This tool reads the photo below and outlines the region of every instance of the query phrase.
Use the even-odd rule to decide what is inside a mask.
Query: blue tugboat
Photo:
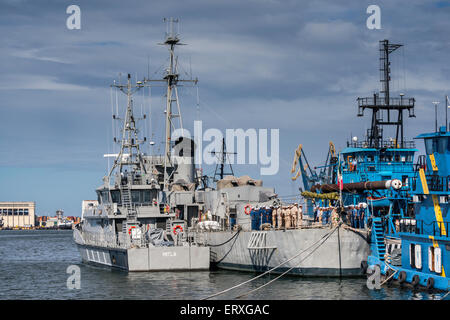
[[[371,249],[372,253],[368,260],[369,267],[379,266],[387,281],[392,279],[402,284],[406,283],[416,287],[424,287],[428,289],[450,290],[450,280],[447,274],[450,269],[450,238],[448,234],[450,222],[450,217],[448,216],[450,195],[449,187],[450,179],[450,133],[444,125],[437,132],[420,134],[416,139],[424,139],[426,155],[420,157],[415,171],[415,176],[410,179],[412,202],[406,216],[400,219],[393,219],[397,233],[386,232],[385,227],[386,219],[383,224],[382,218],[374,218],[373,239],[375,239]],[[386,244],[386,254],[379,250]]]
[[[371,97],[357,98],[358,106],[358,116],[363,118],[365,110],[371,111],[371,125],[361,142],[356,136],[347,142],[347,147],[340,152],[338,161],[330,163],[333,174],[328,176],[332,182],[328,182],[323,179],[311,179],[315,177],[311,174],[310,182],[322,183],[322,185],[317,184],[305,189],[320,193],[335,192],[340,191],[337,184],[342,183],[342,204],[350,215],[364,216],[364,223],[358,223],[358,227],[370,225],[372,217],[401,217],[406,214],[410,193],[409,179],[415,176],[414,165],[414,157],[417,150],[414,141],[407,141],[404,136],[404,119],[407,114],[410,118],[415,117],[414,111],[415,103],[415,98],[407,98],[402,94],[398,97],[391,97],[390,87],[391,73],[390,54],[402,46],[401,44],[394,44],[382,39],[379,43],[380,56],[379,61],[382,87],[380,92],[375,94]],[[389,138],[388,133],[394,135]],[[362,204],[365,210],[360,209]],[[373,183],[369,188],[368,183]],[[391,131],[385,132],[385,128]]]
[[[346,205],[354,205],[361,202],[366,203],[373,209],[375,215],[385,215],[393,209],[399,213],[405,211],[405,202],[408,188],[407,184],[408,178],[414,176],[414,155],[417,150],[413,141],[405,141],[403,123],[405,112],[410,117],[414,117],[415,98],[405,98],[402,93],[399,97],[390,97],[390,54],[403,45],[393,44],[386,40],[379,41],[381,79],[382,89],[379,94],[374,94],[373,97],[358,98],[358,116],[363,117],[365,109],[372,112],[371,126],[362,142],[357,137],[353,137],[351,141],[347,142],[347,148],[341,151],[342,163],[341,162],[343,184],[350,183],[374,181],[400,180],[404,186],[402,192],[397,192],[393,195],[390,189],[378,190],[373,190],[349,196],[344,199]],[[385,127],[395,128],[395,137],[387,138],[383,131]],[[393,196],[397,198],[396,204],[397,208],[392,208],[391,204]]]

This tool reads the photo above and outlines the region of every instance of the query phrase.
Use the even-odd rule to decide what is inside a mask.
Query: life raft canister
[[[252,209],[251,205],[249,204],[247,204],[244,208],[244,213],[247,215],[249,215]]]
[[[129,235],[131,235],[131,230],[137,227],[135,226],[131,226],[128,230]]]
[[[173,232],[175,235],[179,233],[177,232],[183,232],[183,230],[182,226],[178,225],[173,228]]]

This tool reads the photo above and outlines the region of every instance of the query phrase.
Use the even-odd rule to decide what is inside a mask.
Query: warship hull
[[[332,230],[328,228],[310,228],[306,229],[262,231],[241,231],[232,241],[222,244],[228,240],[237,232],[207,232],[206,241],[211,248],[211,263],[221,269],[255,272],[260,272],[268,270],[286,261],[304,250],[308,249],[302,254],[276,269],[271,273],[282,273],[291,268],[289,274],[301,276],[333,277],[338,276],[361,276],[361,262],[367,259],[370,252],[370,245],[367,240],[367,231],[361,231],[357,232],[342,228],[335,232],[319,247],[315,251],[316,245],[312,246]]]
[[[182,271],[209,270],[210,259],[209,254],[209,248],[192,246],[190,247],[159,247],[137,248],[121,249],[123,248],[107,248],[98,246],[81,244],[76,243],[81,257],[84,263],[109,267],[126,271]]]

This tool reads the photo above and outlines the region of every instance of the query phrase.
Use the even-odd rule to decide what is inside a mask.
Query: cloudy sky
[[[39,215],[53,214],[56,209],[63,208],[66,215],[80,215],[81,200],[95,198],[94,189],[99,186],[108,166],[104,154],[112,151],[111,93],[109,85],[122,74],[130,73],[136,78],[161,75],[167,60],[167,49],[156,44],[163,40],[166,27],[162,20],[166,17],[179,17],[181,37],[186,46],[179,47],[179,62],[183,75],[198,77],[199,105],[193,88],[179,88],[185,127],[192,128],[194,119],[203,120],[203,129],[212,128],[263,128],[280,130],[280,169],[277,175],[259,177],[259,165],[234,166],[236,175],[249,174],[256,178],[263,178],[265,186],[274,186],[280,195],[296,194],[301,182],[291,182],[289,170],[297,144],[303,144],[310,162],[319,165],[325,160],[329,140],[341,150],[352,135],[362,138],[370,122],[369,117],[357,118],[356,98],[371,95],[380,88],[378,66],[378,41],[384,39],[405,45],[392,55],[392,96],[402,93],[416,98],[416,118],[406,120],[406,137],[411,138],[424,131],[434,130],[434,108],[431,101],[439,101],[440,123],[444,125],[444,96],[450,93],[449,55],[450,1],[345,1],[345,5],[335,0],[304,1],[252,0],[129,1],[0,0],[0,110],[2,122],[0,129],[0,201],[21,200],[36,201]],[[152,120],[145,124],[147,132],[155,132],[154,141],[162,129],[163,101],[161,89],[153,88],[151,99],[143,97],[136,105],[152,112]],[[66,26],[66,8],[73,3],[81,7],[81,30],[69,30]],[[367,7],[375,3],[381,7],[381,30],[370,30],[366,27]],[[204,167],[205,173],[213,172],[215,167]],[[154,151],[162,145],[158,141]]]

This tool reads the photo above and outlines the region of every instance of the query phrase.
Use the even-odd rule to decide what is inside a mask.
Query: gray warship
[[[174,117],[181,117],[177,90],[178,76],[173,49],[180,44],[178,34],[174,33],[171,20],[164,44],[170,48],[170,63],[163,80],[167,85],[166,106],[165,155],[149,156],[141,153],[132,108],[132,92],[157,80],[145,79],[132,86],[129,77],[127,85],[114,85],[127,94],[128,103],[121,143],[121,149],[108,176],[104,177],[104,184],[96,190],[99,203],[86,210],[82,223],[74,232],[74,238],[79,248],[83,261],[98,263],[132,271],[169,270],[184,269],[207,269],[211,265],[222,269],[257,272],[273,269],[273,273],[285,273],[303,276],[353,276],[360,275],[361,262],[367,258],[370,249],[366,230],[353,230],[343,225],[337,226],[315,222],[306,215],[299,218],[295,225],[260,223],[257,229],[252,223],[251,208],[277,208],[283,210],[295,203],[283,203],[273,188],[263,186],[263,181],[253,179],[246,175],[239,177],[224,172],[226,150],[224,140],[218,159],[219,176],[212,185],[196,166],[194,141],[187,137],[180,137],[172,141],[171,132]],[[172,103],[178,107],[178,114],[172,114]],[[130,171],[123,171],[124,166],[132,167]]]
[[[120,152],[115,157],[114,163],[107,176],[103,177],[103,184],[96,190],[98,202],[85,208],[81,222],[74,229],[73,237],[78,248],[83,262],[116,268],[129,271],[194,270],[208,270],[210,263],[210,248],[197,243],[192,235],[188,232],[186,222],[177,218],[175,211],[168,207],[167,196],[180,180],[194,187],[194,164],[186,164],[189,157],[188,152],[184,157],[172,158],[173,151],[179,153],[190,148],[190,141],[180,138],[171,144],[172,104],[178,101],[172,96],[177,94],[176,86],[178,81],[174,49],[179,40],[172,30],[172,19],[164,44],[169,48],[170,62],[162,82],[167,84],[165,155],[147,155],[142,152],[140,146],[148,140],[140,136],[140,131],[136,124],[138,120],[147,120],[145,115],[140,119],[136,117],[133,108],[133,94],[157,80],[144,79],[133,84],[129,74],[126,85],[114,82],[113,87],[126,94],[127,104],[124,117],[113,114],[114,119],[123,122],[120,139],[113,138],[120,146]],[[195,82],[197,80],[184,80]]]

